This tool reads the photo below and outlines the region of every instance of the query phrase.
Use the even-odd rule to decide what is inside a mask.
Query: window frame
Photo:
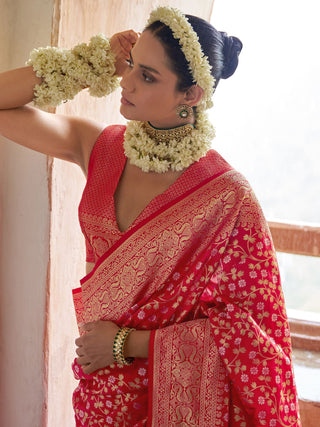
[[[320,257],[320,226],[305,224],[295,224],[289,223],[268,221],[275,248],[278,252],[309,256]],[[315,319],[308,319],[307,312],[295,312],[289,313],[289,321],[291,333],[292,345],[295,348],[313,351],[320,351],[320,315],[319,320]]]

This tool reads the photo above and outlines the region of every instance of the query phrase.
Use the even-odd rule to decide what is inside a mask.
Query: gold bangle
[[[130,333],[136,329],[133,328],[123,327],[118,330],[118,331],[115,337],[113,345],[113,356],[116,363],[122,365],[128,366],[128,365],[132,364],[134,358],[130,357],[126,358],[124,356],[124,346],[127,338]]]

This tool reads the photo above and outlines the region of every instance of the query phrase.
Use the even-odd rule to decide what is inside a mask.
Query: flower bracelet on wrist
[[[111,49],[109,39],[102,34],[98,34],[90,39],[89,44],[83,43],[77,45],[70,50],[51,47],[33,49],[28,60],[27,65],[32,65],[37,76],[42,78],[42,83],[34,87],[34,102],[37,106],[41,107],[49,105],[53,107],[57,106],[62,102],[73,99],[82,89],[88,88],[91,96],[101,97],[109,94],[119,86],[119,81],[118,77],[115,73],[115,56]]]
[[[118,331],[115,337],[113,345],[113,356],[116,363],[118,364],[127,366],[133,363],[134,359],[135,358],[129,357],[125,358],[124,355],[124,347],[129,334],[136,330],[133,328],[123,327],[118,330]]]

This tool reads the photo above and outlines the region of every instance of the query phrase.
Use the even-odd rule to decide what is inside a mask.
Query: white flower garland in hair
[[[195,83],[203,89],[204,93],[202,99],[197,106],[198,111],[204,110],[212,107],[213,103],[211,99],[214,91],[215,81],[214,77],[211,74],[211,67],[206,56],[203,54],[199,39],[185,15],[177,9],[169,7],[159,7],[152,12],[151,13],[148,22],[149,25],[156,21],[160,21],[172,29],[173,37],[179,40],[179,43],[187,61]]]
[[[125,154],[132,164],[137,166],[145,172],[153,172],[162,173],[170,170],[175,171],[180,171],[187,167],[205,155],[210,148],[210,143],[215,135],[214,129],[207,117],[206,113],[202,112],[197,114],[197,118],[194,129],[186,136],[180,139],[172,139],[164,143],[158,143],[147,134],[144,122],[134,121],[130,121],[127,126],[124,136],[124,148]]]
[[[115,74],[115,58],[110,46],[108,38],[101,33],[91,38],[89,45],[82,43],[77,45],[71,50],[50,47],[35,49],[31,52],[27,65],[32,65],[37,76],[43,79],[42,83],[34,87],[34,103],[39,106],[58,106],[61,102],[73,99],[76,94],[85,88],[89,88],[89,92],[91,96],[100,97],[107,95],[117,88],[119,84],[118,78]]]

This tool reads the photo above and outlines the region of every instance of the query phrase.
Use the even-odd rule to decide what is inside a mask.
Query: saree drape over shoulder
[[[101,319],[114,321],[119,325],[152,331],[150,342],[149,359],[138,359],[130,366],[112,365],[91,375],[84,375],[79,365],[74,365],[75,376],[81,381],[73,396],[77,425],[150,426],[299,426],[297,397],[292,370],[290,335],[275,253],[268,228],[260,207],[248,183],[243,176],[234,170],[213,150],[192,166],[164,193],[151,202],[126,232],[120,232],[117,227],[113,199],[113,194],[126,161],[122,149],[124,126],[111,126],[101,134],[91,155],[87,185],[79,209],[80,220],[87,242],[88,261],[95,261],[94,270],[81,281],[81,287],[73,292],[78,322],[86,322]]]

